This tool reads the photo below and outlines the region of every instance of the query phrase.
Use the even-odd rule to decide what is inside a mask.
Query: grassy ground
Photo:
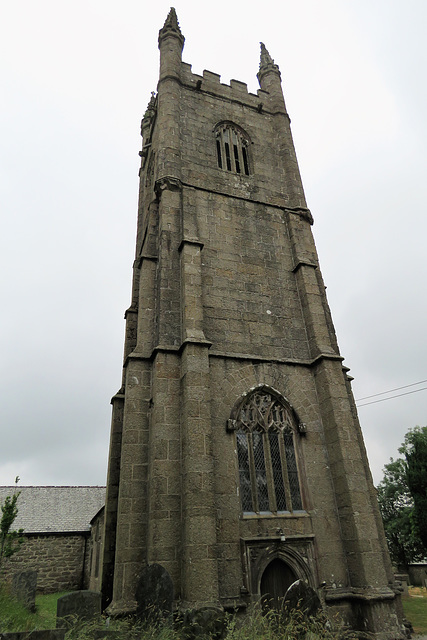
[[[27,631],[37,629],[46,629],[55,628],[56,624],[56,600],[67,592],[44,595],[40,595],[36,597],[36,613],[31,613],[24,607],[8,596],[5,592],[0,590],[0,632],[15,631]]]
[[[36,596],[36,613],[31,613],[18,603],[0,591],[0,632],[15,631],[28,631],[34,629],[43,629],[56,628],[56,603],[58,598],[66,593],[60,593]],[[290,628],[288,633],[283,629],[277,629],[266,620],[256,616],[249,626],[237,627],[231,622],[226,635],[226,640],[246,640],[257,639],[261,637],[267,640],[271,638],[277,639],[281,638],[285,639],[294,637]],[[403,598],[404,615],[413,624],[415,634],[427,634],[427,589],[417,587],[410,587],[408,596]],[[170,629],[164,629],[161,634],[148,633],[143,635],[151,640],[180,640],[180,634]],[[346,635],[336,634],[330,632],[325,635],[325,628],[321,637],[330,638],[338,638]],[[71,639],[85,636],[76,627],[73,633],[69,633]]]
[[[403,597],[403,605],[405,616],[412,624],[416,634],[427,634],[427,591],[425,588],[417,587],[409,587],[409,596]]]
[[[354,640],[356,636],[344,629],[333,630],[322,613],[308,624],[298,611],[285,621],[272,612],[263,616],[260,610],[255,610],[250,620],[238,622],[235,617],[219,620],[215,618],[203,622],[203,629],[208,632],[202,637],[206,640],[219,629],[218,624],[225,632],[225,640],[299,640],[311,631],[311,637],[326,640]],[[30,631],[34,629],[47,629],[56,627],[56,601],[63,593],[40,596],[36,598],[36,613],[31,613],[4,593],[0,592],[0,632],[17,631]],[[190,623],[183,621],[172,628],[168,625],[159,627],[128,620],[111,621],[110,629],[115,629],[125,640],[188,640],[198,625],[194,620]],[[106,626],[105,618],[88,623],[75,621],[66,634],[66,640],[90,640],[94,629]]]

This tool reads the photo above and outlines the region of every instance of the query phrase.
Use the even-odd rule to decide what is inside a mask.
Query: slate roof
[[[106,488],[99,486],[23,486],[17,488],[21,493],[17,501],[18,515],[13,524],[14,529],[24,528],[25,533],[48,533],[85,532],[90,530],[90,521],[105,503]],[[0,486],[0,505],[4,504],[4,499],[16,490],[16,486]]]

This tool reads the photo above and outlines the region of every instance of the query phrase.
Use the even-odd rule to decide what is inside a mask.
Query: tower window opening
[[[236,144],[234,144],[233,147],[234,151],[234,155],[236,171],[238,173],[240,173],[240,164],[238,154],[238,149]]]
[[[219,168],[222,168],[223,164],[222,166],[221,148],[221,145],[219,139],[216,140],[217,150],[217,156],[218,164]]]
[[[250,395],[240,408],[236,425],[236,439],[242,509],[244,513],[268,513],[303,511],[294,439],[295,435],[295,425],[291,410],[277,398],[263,390]]]
[[[249,175],[249,168],[247,151],[245,146],[242,146],[242,153],[244,166],[244,170],[246,175]]]
[[[216,142],[218,167],[234,173],[249,175],[250,173],[249,169],[248,144],[248,139],[238,127],[230,124],[223,124],[216,129]]]
[[[225,143],[226,160],[227,168],[230,172],[231,170],[231,162],[230,153],[229,144],[230,143],[226,142]]]

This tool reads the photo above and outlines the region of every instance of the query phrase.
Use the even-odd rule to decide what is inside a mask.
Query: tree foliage
[[[414,518],[418,529],[419,535],[426,550],[427,548],[427,427],[416,427],[408,432],[405,437],[405,442],[399,450],[399,452],[404,453],[406,461],[406,477],[409,490],[413,500],[414,508]]]
[[[15,491],[12,496],[7,496],[4,502],[1,506],[2,515],[0,521],[0,569],[4,558],[7,558],[11,556],[18,550],[19,546],[23,541],[22,535],[23,533],[23,529],[13,530],[12,526],[17,516],[18,512],[17,502],[21,492]],[[19,481],[18,475],[15,480],[15,485],[17,485]]]
[[[427,475],[420,479],[420,474],[427,474],[427,427],[418,427],[409,430],[398,452],[405,456],[395,459],[391,458],[390,463],[384,466],[384,478],[377,487],[379,504],[392,562],[396,565],[405,567],[411,562],[423,560],[427,555],[427,545],[422,533],[427,533],[427,530],[421,521],[427,518],[426,510],[419,518],[416,503],[423,505],[427,497],[426,491]]]

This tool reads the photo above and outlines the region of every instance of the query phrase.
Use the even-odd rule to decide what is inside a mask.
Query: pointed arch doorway
[[[262,605],[263,610],[274,609],[280,609],[282,605],[283,599],[290,585],[298,579],[293,570],[282,559],[275,558],[268,564],[263,573],[261,578],[260,589]]]

